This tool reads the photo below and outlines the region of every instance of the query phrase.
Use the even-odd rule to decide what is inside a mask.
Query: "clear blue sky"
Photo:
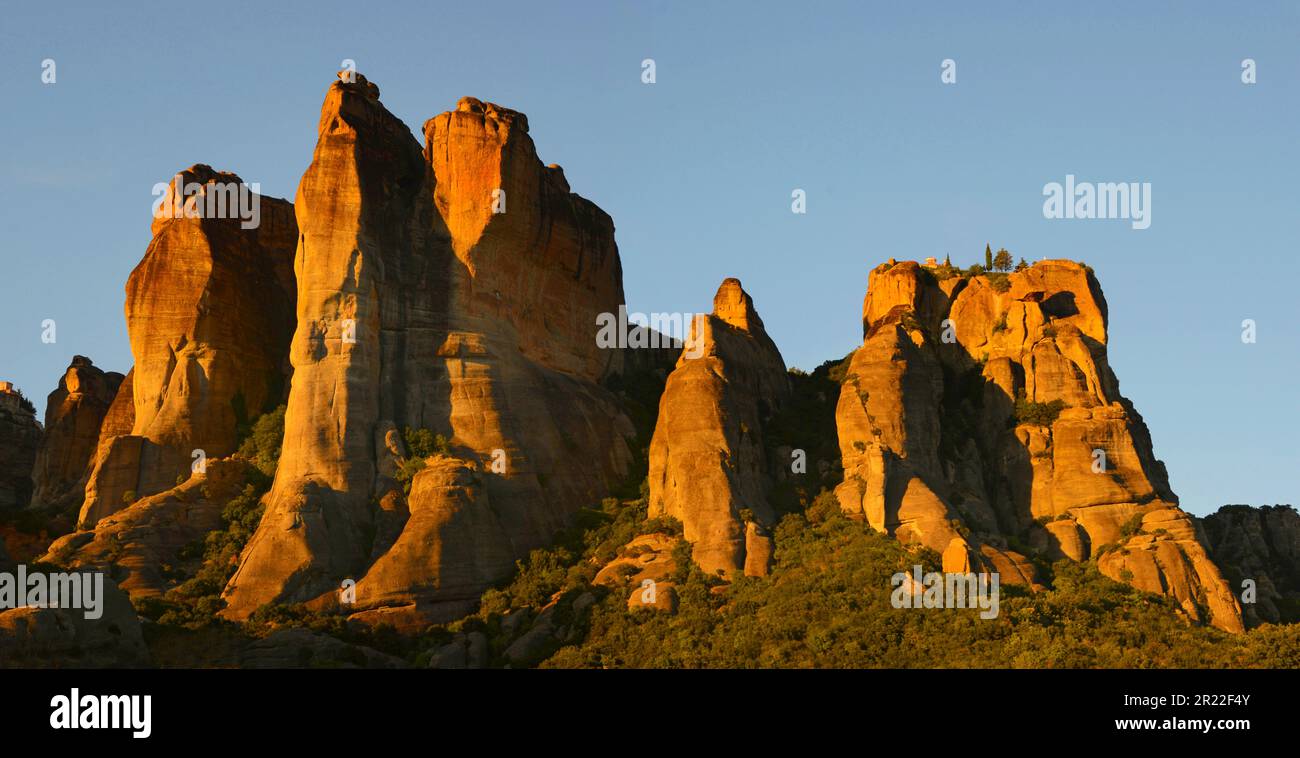
[[[1046,256],[1083,259],[1097,270],[1111,307],[1111,360],[1126,393],[1143,413],[1185,508],[1203,514],[1226,502],[1296,502],[1300,473],[1296,377],[1300,370],[1300,216],[1296,202],[1300,147],[1300,11],[1295,3],[1090,3],[1088,8],[1029,3],[469,2],[453,3],[193,3],[181,5],[52,2],[9,4],[0,29],[0,282],[0,378],[14,380],[40,406],[74,353],[89,355],[102,367],[126,372],[131,361],[122,312],[125,279],[149,242],[151,187],[181,168],[201,161],[261,183],[264,193],[290,198],[311,157],[321,98],[344,57],[380,86],[385,104],[414,129],[467,94],[525,111],[543,161],[563,164],[574,190],[598,203],[615,218],[631,310],[704,311],[723,277],[741,277],[788,362],[808,369],[857,345],[867,270],[883,259],[949,255],[960,265],[978,261],[987,241],[1033,261]],[[1138,232],[1123,222],[1044,220],[1041,190],[1069,172],[1083,180],[1152,182],[1152,227]],[[1248,56],[1258,63],[1258,84],[1242,85],[1239,64]],[[1258,344],[1242,344],[1240,323],[1250,317],[1258,323]],[[793,188],[808,192],[807,215],[789,212]],[[57,319],[58,343],[40,343],[40,322]],[[940,62],[957,61],[957,84],[940,84]],[[640,83],[642,59],[657,61],[657,84]],[[39,81],[44,58],[57,61],[57,85]]]

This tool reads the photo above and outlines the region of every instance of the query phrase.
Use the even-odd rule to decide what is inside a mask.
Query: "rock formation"
[[[244,228],[247,222],[228,210],[224,215],[175,213],[154,218],[152,242],[127,282],[125,313],[135,364],[128,382],[133,404],[114,403],[100,438],[79,521],[85,529],[127,505],[123,502],[167,490],[190,472],[196,449],[209,459],[232,454],[241,427],[282,401],[286,384],[288,344],[293,330],[296,289],[292,265],[297,232],[291,203],[279,199],[250,195],[258,210],[256,227]],[[169,208],[178,186],[185,192],[184,209],[207,207],[207,198],[244,185],[238,176],[197,165],[178,173],[163,200]]]
[[[772,524],[774,514],[767,499],[772,486],[763,434],[763,426],[788,398],[789,386],[784,362],[738,279],[726,279],[715,294],[713,314],[695,320],[689,341],[665,387],[650,452],[650,516],[669,515],[682,521],[685,538],[693,544],[693,560],[707,573],[766,575],[771,548],[764,529]]]
[[[942,553],[946,571],[984,565],[1003,572],[1003,581],[1037,581],[1022,554],[1027,544],[1049,556],[1082,560],[1100,556],[1098,567],[1112,577],[1174,598],[1189,616],[1235,632],[1242,628],[1239,606],[1188,515],[1178,509],[1163,465],[1154,457],[1149,432],[1130,402],[1119,394],[1118,383],[1106,360],[1107,307],[1092,271],[1070,261],[1044,261],[1017,273],[968,277],[911,262],[883,265],[872,271],[863,310],[864,342],[849,358],[836,415],[846,481],[835,491],[845,511],[866,519],[875,528]]]
[[[1203,519],[1204,530],[1215,561],[1223,570],[1233,588],[1243,595],[1242,609],[1248,625],[1253,626],[1263,623],[1294,623],[1300,620],[1300,516],[1292,506],[1283,505],[1254,508],[1243,505],[1227,505]],[[1254,583],[1254,598],[1250,597],[1243,584],[1248,580]]]
[[[476,609],[481,590],[513,570],[515,556],[510,549],[510,539],[489,498],[482,474],[469,462],[448,456],[437,456],[414,477],[407,503],[409,515],[395,542],[372,565],[357,584],[353,610],[355,620],[387,620],[399,629],[426,617],[468,614]]]
[[[576,509],[596,501],[628,471],[631,424],[598,380],[619,368],[620,353],[601,349],[594,340],[596,317],[622,305],[621,270],[610,217],[571,191],[560,168],[539,162],[524,115],[470,98],[425,124],[425,147],[380,103],[378,88],[360,75],[333,83],[325,99],[314,157],[299,186],[295,207],[301,235],[298,248],[298,324],[291,350],[293,370],[283,451],[264,518],[225,594],[230,617],[243,618],[265,602],[330,602],[344,580],[358,580],[359,617],[423,623],[459,612],[471,590],[508,573],[509,561],[546,542]],[[434,460],[405,498],[394,474],[407,455],[400,433],[410,427],[445,436],[451,460]],[[472,538],[473,556],[459,543]]]
[[[0,668],[45,668],[56,667],[107,668],[147,666],[150,662],[149,652],[145,645],[139,621],[128,597],[111,580],[104,578],[101,617],[89,619],[85,610],[73,608],[21,607],[0,611]]]
[[[97,446],[103,421],[123,382],[123,375],[115,372],[105,372],[94,366],[90,359],[76,355],[53,392],[48,396],[45,414],[45,432],[33,469],[34,492],[31,506],[80,510],[85,485]]]
[[[29,503],[33,489],[32,472],[42,434],[42,428],[36,420],[34,406],[9,382],[0,382],[0,513],[24,507]]]
[[[672,553],[680,539],[660,532],[637,536],[620,549],[617,557],[602,567],[592,581],[592,585],[605,586],[627,594],[627,605],[630,610],[645,609],[671,612],[676,609],[677,599],[675,584],[672,580],[679,569]]]
[[[240,492],[246,482],[248,463],[233,459],[219,459],[207,462],[205,471],[168,490],[141,498],[128,507],[101,519],[93,530],[75,532],[55,540],[38,560],[66,567],[105,571],[133,599],[160,595],[175,585],[174,568],[181,566],[183,549],[203,541],[208,534],[223,527],[222,512],[231,499]]]

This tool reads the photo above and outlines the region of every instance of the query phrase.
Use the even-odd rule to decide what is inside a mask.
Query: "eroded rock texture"
[[[137,499],[169,489],[190,473],[195,449],[211,459],[234,453],[240,427],[283,400],[288,371],[287,354],[294,323],[295,282],[292,266],[297,234],[292,205],[285,200],[258,196],[258,226],[249,229],[233,210],[222,217],[189,217],[182,213],[153,220],[154,238],[127,282],[125,312],[135,365],[124,387],[129,388],[131,403],[117,402],[108,411],[85,492],[79,523],[86,529]],[[182,185],[199,188],[185,199],[185,208],[193,208],[211,194],[242,183],[240,177],[197,164],[177,175]]]
[[[222,512],[232,498],[238,494],[247,481],[248,463],[235,459],[219,459],[208,462],[204,472],[160,493],[140,498],[129,506],[100,520],[93,530],[75,532],[55,540],[38,560],[62,566],[106,572],[120,588],[134,599],[161,595],[178,584],[177,571],[185,562],[185,549],[193,545],[201,544],[208,534],[223,527]],[[188,569],[196,569],[199,558],[190,556]]]
[[[712,314],[695,320],[689,341],[665,386],[650,452],[650,516],[667,515],[680,519],[695,562],[707,573],[766,575],[772,546],[764,528],[772,525],[774,513],[767,499],[772,485],[763,433],[764,426],[786,401],[790,391],[784,362],[738,279],[726,279],[715,296]]]
[[[42,435],[41,425],[37,422],[32,404],[8,382],[0,382],[0,512],[15,510],[27,506],[31,499],[33,488],[32,473]]]
[[[33,469],[34,490],[31,503],[33,507],[71,508],[79,510],[84,489],[95,454],[103,422],[117,395],[124,378],[121,373],[101,371],[87,357],[75,356],[53,392],[48,395],[45,416],[45,432]]]
[[[1247,624],[1253,626],[1262,623],[1292,623],[1300,621],[1300,515],[1289,505],[1254,507],[1242,505],[1228,505],[1203,519],[1204,530],[1216,561],[1229,579],[1231,586],[1246,599],[1250,598],[1243,583],[1249,580],[1254,586],[1253,602],[1241,602]]]
[[[114,668],[147,666],[150,662],[149,652],[145,645],[139,620],[128,596],[106,577],[102,583],[103,594],[96,599],[100,605],[100,617],[87,619],[87,610],[80,608],[21,607],[0,611],[0,668]],[[92,572],[82,572],[82,582],[93,582]]]
[[[361,77],[331,85],[322,110],[318,145],[298,191],[298,324],[291,349],[293,372],[283,452],[264,518],[225,594],[231,617],[242,618],[266,602],[333,602],[343,580],[359,580],[356,612],[361,620],[401,617],[403,623],[450,617],[529,549],[544,544],[574,510],[599,499],[628,471],[631,424],[598,380],[618,367],[620,355],[595,345],[596,314],[615,311],[622,302],[621,271],[609,216],[570,191],[560,168],[539,163],[523,114],[469,98],[425,124],[425,147],[380,103],[378,88]],[[442,434],[449,442],[446,458],[431,460],[406,499],[393,475],[407,454],[400,432],[408,427]]]
[[[920,543],[943,554],[946,571],[981,565],[999,567],[1005,581],[1035,582],[1032,567],[1014,547],[1028,544],[1052,557],[1082,560],[1100,555],[1099,569],[1114,578],[1175,598],[1189,616],[1235,632],[1242,628],[1240,608],[1189,516],[1178,508],[1163,465],[1154,457],[1148,429],[1130,402],[1122,397],[1106,358],[1107,308],[1096,278],[1084,266],[1068,261],[1044,261],[1015,274],[964,278],[909,262],[882,265],[872,272],[863,311],[864,343],[849,359],[836,413],[846,481],[835,491],[844,510],[907,542]]]

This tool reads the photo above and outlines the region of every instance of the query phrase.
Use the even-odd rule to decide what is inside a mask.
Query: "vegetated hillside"
[[[775,561],[770,577],[737,577],[729,584],[690,565],[688,544],[679,540],[674,570],[666,580],[675,587],[675,612],[630,608],[626,593],[592,584],[595,577],[636,534],[661,533],[679,537],[680,527],[669,521],[647,519],[645,500],[607,501],[602,509],[584,511],[587,527],[571,530],[555,548],[533,551],[509,585],[487,593],[480,615],[441,629],[448,636],[477,630],[490,640],[489,665],[526,664],[555,667],[1300,667],[1300,626],[1265,625],[1239,636],[1189,622],[1174,600],[1109,579],[1097,570],[1096,560],[1035,562],[1049,589],[1039,592],[1003,583],[998,617],[982,620],[979,609],[896,609],[890,604],[892,574],[919,564],[927,571],[940,571],[941,557],[931,549],[909,547],[843,515],[836,499],[826,490],[809,502],[806,487],[821,478],[815,472],[789,479],[781,486],[781,520],[774,531]],[[795,405],[775,425],[825,433],[827,413],[833,418],[834,394],[827,392],[844,373],[840,362],[829,362],[810,375],[792,371]],[[569,643],[552,642],[539,660],[512,660],[504,653],[526,633],[527,623],[501,624],[511,617],[530,619],[548,605],[581,630]],[[831,397],[829,408],[816,400]]]
[[[544,667],[1028,667],[1300,667],[1300,627],[1266,625],[1237,636],[1187,622],[1170,600],[1105,578],[1092,562],[1059,561],[1046,568],[1053,588],[1038,594],[1003,584],[998,618],[981,620],[978,609],[952,610],[894,609],[890,603],[890,576],[920,563],[927,571],[939,570],[939,555],[922,548],[913,552],[861,522],[844,518],[832,496],[820,495],[806,513],[787,514],[775,531],[776,562],[770,578],[740,577],[722,592],[713,592],[722,582],[691,568],[678,577],[679,608],[673,613],[628,609],[623,595],[611,591],[591,607],[580,642],[561,647],[539,664]],[[594,548],[577,556],[567,548],[535,552],[514,581],[491,598],[494,609],[528,605],[559,591],[571,598],[591,589],[584,565],[613,541],[599,536],[663,528],[658,524],[620,522],[587,532],[584,541]],[[482,629],[498,630],[497,612],[488,612]],[[624,513],[634,513],[643,506],[629,503]]]
[[[785,476],[775,488],[774,563],[769,577],[736,577],[729,583],[694,567],[678,521],[647,517],[646,488],[630,480],[617,497],[578,511],[572,527],[561,532],[551,547],[532,551],[508,582],[483,594],[479,611],[459,620],[402,636],[389,627],[348,625],[342,616],[295,605],[267,605],[241,624],[220,618],[220,592],[259,516],[258,496],[267,489],[277,463],[283,420],[282,408],[253,423],[237,455],[251,463],[250,483],[222,509],[222,527],[183,550],[170,575],[171,591],[135,602],[155,666],[276,666],[701,667],[1300,667],[1300,626],[1265,624],[1240,636],[1189,623],[1172,600],[1105,578],[1091,561],[1037,561],[1036,569],[1051,588],[1040,592],[1002,583],[998,617],[986,621],[977,609],[896,609],[890,604],[892,574],[920,565],[927,571],[940,570],[941,557],[930,549],[908,546],[844,515],[830,490],[843,473],[825,460],[834,451],[834,406],[845,363],[832,360],[811,373],[791,371],[792,401],[771,423],[781,439],[807,440],[809,472]],[[629,607],[627,589],[638,592],[638,583],[609,582],[606,567],[634,556],[638,535],[659,535],[672,547],[659,585],[672,587],[672,611]],[[614,390],[637,422],[640,463],[634,476],[644,478],[644,456],[662,383],[653,376],[631,375]],[[448,660],[447,651],[467,650],[467,657]]]

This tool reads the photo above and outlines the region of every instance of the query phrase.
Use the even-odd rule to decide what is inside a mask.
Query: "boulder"
[[[0,611],[0,667],[27,668],[55,668],[59,667],[102,668],[141,667],[150,665],[150,656],[143,639],[140,622],[126,593],[105,576],[103,584],[102,608],[100,618],[88,619],[86,609],[69,608],[23,607]],[[84,571],[85,578],[93,576],[94,572]]]

